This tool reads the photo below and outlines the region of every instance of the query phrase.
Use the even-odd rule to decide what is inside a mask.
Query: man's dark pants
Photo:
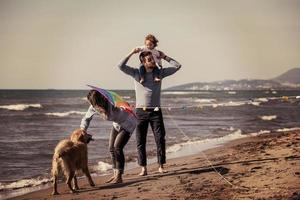
[[[164,126],[162,113],[160,108],[158,111],[154,111],[154,109],[147,109],[145,110],[141,108],[137,108],[136,110],[136,114],[138,119],[138,124],[136,128],[136,139],[137,143],[138,159],[138,164],[141,166],[146,166],[147,164],[146,145],[146,141],[149,123],[151,127],[154,135],[154,136],[157,148],[157,156],[158,164],[162,165],[166,163],[165,137],[165,128]]]

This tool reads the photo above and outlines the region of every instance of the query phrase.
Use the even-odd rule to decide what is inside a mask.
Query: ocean
[[[190,154],[230,140],[257,134],[269,134],[273,131],[282,131],[300,129],[300,91],[278,91],[262,90],[260,91],[162,91],[161,101],[166,130],[166,137],[168,158]],[[50,183],[50,173],[53,150],[59,141],[69,136],[71,132],[79,127],[81,119],[87,110],[89,105],[85,97],[88,91],[84,90],[0,90],[0,185],[0,198],[25,193],[30,188],[34,188]],[[95,175],[105,174],[111,168],[108,147],[108,140],[112,125],[111,121],[103,121],[100,116],[95,116],[90,125],[89,132],[95,140],[88,145],[89,151],[89,163],[91,171]],[[133,134],[125,149],[126,160],[135,167],[136,157],[135,134]],[[155,162],[155,143],[151,129],[148,130],[147,149],[149,157]],[[135,99],[134,90],[117,90],[116,92],[134,106]],[[193,147],[186,151],[185,146]]]

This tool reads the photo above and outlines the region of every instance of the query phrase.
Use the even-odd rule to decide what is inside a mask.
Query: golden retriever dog
[[[59,142],[54,151],[52,163],[53,190],[52,194],[55,195],[59,194],[57,190],[57,186],[58,176],[62,170],[66,178],[66,182],[69,188],[72,193],[76,192],[79,188],[77,183],[77,179],[75,174],[76,170],[82,170],[88,179],[90,185],[95,186],[90,174],[88,167],[88,158],[87,145],[92,139],[91,135],[86,133],[80,129],[77,129],[71,134],[70,139],[65,139]],[[72,186],[72,178],[74,182],[74,189]]]

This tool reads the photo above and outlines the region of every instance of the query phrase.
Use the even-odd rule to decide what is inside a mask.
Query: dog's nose
[[[93,140],[92,135],[88,134],[87,135],[87,141],[89,142],[90,141],[94,141],[94,138]]]

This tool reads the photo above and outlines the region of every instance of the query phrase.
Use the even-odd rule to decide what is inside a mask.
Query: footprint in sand
[[[256,172],[257,169],[261,169],[263,167],[258,166],[256,167],[251,168],[250,172],[252,172],[250,173]]]
[[[300,176],[300,172],[295,172],[295,174],[294,172],[295,176]]]

